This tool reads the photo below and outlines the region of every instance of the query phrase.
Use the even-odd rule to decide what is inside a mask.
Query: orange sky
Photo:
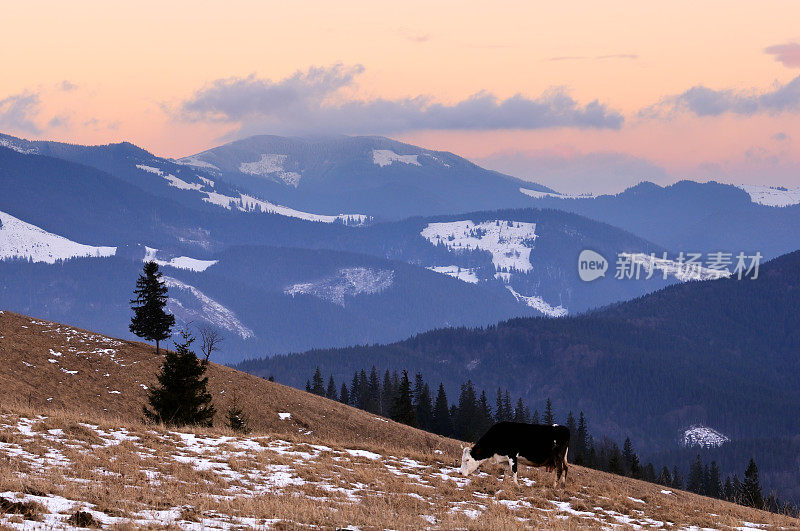
[[[396,131],[389,135],[478,159],[504,152],[554,153],[569,156],[576,153],[613,152],[643,158],[686,178],[700,164],[729,165],[747,177],[754,149],[785,170],[800,163],[800,110],[700,117],[685,112],[644,118],[638,112],[699,84],[711,89],[762,92],[789,83],[800,74],[800,68],[786,66],[764,51],[767,46],[800,41],[800,2],[593,2],[560,5],[529,1],[459,2],[304,1],[300,2],[184,1],[158,2],[40,1],[4,3],[0,21],[0,125],[4,99],[24,93],[38,95],[39,105],[28,110],[37,131],[4,125],[0,131],[21,136],[89,143],[129,140],[163,156],[186,155],[219,144],[223,135],[237,132],[240,122],[182,121],[174,115],[184,101],[217,79],[248,76],[277,82],[313,66],[363,65],[363,73],[336,95],[337,100],[399,99],[426,96],[433,101],[452,105],[484,90],[501,99],[520,94],[532,99],[560,86],[582,106],[596,100],[626,118],[619,131],[561,127],[526,130],[451,131]],[[772,178],[767,167],[754,165],[750,182],[787,181],[786,171]],[[780,132],[787,137],[779,143],[771,138]],[[65,79],[76,88],[62,90]]]

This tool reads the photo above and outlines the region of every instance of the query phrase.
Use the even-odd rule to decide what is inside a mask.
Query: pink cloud
[[[800,43],[784,43],[786,44],[775,45],[765,48],[765,53],[773,55],[775,59],[787,67],[800,67]]]

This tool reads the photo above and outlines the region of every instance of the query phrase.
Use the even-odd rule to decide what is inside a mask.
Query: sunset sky
[[[0,14],[0,132],[22,137],[84,143],[104,143],[128,140],[161,156],[180,157],[250,134],[379,134],[431,148],[449,150],[486,166],[565,191],[616,191],[644,179],[666,184],[684,178],[800,187],[800,2],[588,2],[584,3],[425,1],[179,2],[38,1],[5,3]]]

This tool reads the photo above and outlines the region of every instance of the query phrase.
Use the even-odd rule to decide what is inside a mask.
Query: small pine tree
[[[742,504],[759,509],[764,509],[764,500],[760,485],[758,469],[753,458],[751,458],[744,475],[744,481],[742,484],[741,497],[742,495]]]
[[[626,474],[634,478],[640,478],[640,466],[639,459],[633,448],[630,438],[627,436],[623,448],[623,458]]]
[[[227,425],[234,431],[240,433],[245,433],[249,432],[249,426],[243,410],[240,405],[237,397],[234,393],[230,404],[226,412],[226,417]]]
[[[143,273],[138,277],[134,292],[135,298],[130,301],[134,314],[128,329],[137,336],[149,341],[155,341],[157,349],[157,355],[160,354],[160,341],[170,338],[172,328],[175,324],[175,317],[164,310],[168,300],[168,290],[162,279],[162,275],[156,262],[150,261],[143,266]]]
[[[684,484],[684,478],[681,476],[677,466],[674,465],[672,473],[672,487],[678,489],[682,489]]]
[[[541,422],[540,416],[538,410],[539,409],[535,410],[531,418],[531,423],[534,424],[540,424]],[[523,409],[522,417],[524,418],[524,411]],[[515,418],[516,416],[516,410],[515,412]]]
[[[396,399],[394,405],[392,415],[392,419],[398,422],[412,426],[417,426],[416,413],[413,405],[412,398],[411,385],[409,380],[407,371],[403,369],[402,377],[400,380]]]
[[[161,370],[157,377],[159,385],[150,388],[148,399],[151,409],[143,405],[144,416],[149,420],[175,426],[193,425],[211,426],[215,411],[210,394],[207,390],[208,377],[204,375],[207,369],[207,362],[198,360],[197,356],[191,349],[191,343],[195,340],[188,331],[181,331],[182,343],[175,343],[176,351],[167,351]]]
[[[380,414],[381,410],[381,395],[380,382],[377,371],[373,364],[368,380],[367,389],[367,398],[365,408],[368,411],[375,414]]]
[[[349,394],[346,383],[342,383],[341,389],[339,395],[339,401],[344,404],[349,404],[350,399]]]

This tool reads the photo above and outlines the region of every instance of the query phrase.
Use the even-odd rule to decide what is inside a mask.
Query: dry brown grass
[[[67,342],[63,327],[4,312],[0,317],[0,451],[0,492],[9,503],[49,503],[61,496],[68,502],[61,514],[32,513],[31,518],[44,517],[46,525],[64,526],[81,511],[116,528],[233,524],[238,526],[286,529],[357,526],[363,529],[415,529],[427,526],[446,529],[581,528],[626,524],[731,528],[754,522],[785,529],[800,528],[800,521],[678,491],[665,494],[660,486],[572,466],[566,489],[552,490],[552,474],[521,466],[521,487],[502,481],[503,469],[495,464],[466,482],[455,473],[460,454],[458,442],[428,434],[322,398],[215,365],[210,370],[210,383],[219,411],[224,411],[226,397],[235,394],[250,416],[253,432],[242,438],[223,427],[193,430],[204,442],[195,445],[174,431],[142,423],[141,408],[146,396],[140,384],[150,385],[160,363],[149,346],[131,342],[110,345],[104,338],[79,343],[74,331]],[[25,515],[0,515],[0,525],[23,525]],[[117,364],[106,355],[92,354],[98,348],[115,348]],[[379,460],[347,452],[353,448],[381,454]],[[277,412],[290,412],[293,419],[282,422]],[[75,375],[60,369],[79,370]]]

